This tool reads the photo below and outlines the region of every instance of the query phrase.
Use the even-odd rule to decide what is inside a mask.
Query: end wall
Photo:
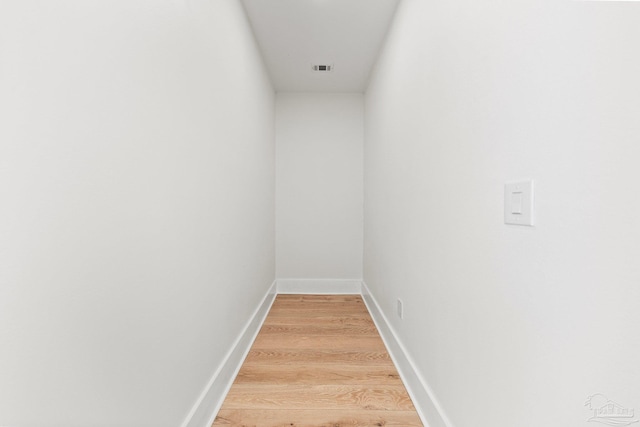
[[[278,279],[355,279],[360,282],[362,276],[363,185],[363,94],[278,93],[277,97],[276,132],[276,272]]]

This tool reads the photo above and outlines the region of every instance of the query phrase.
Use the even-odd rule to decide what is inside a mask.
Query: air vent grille
[[[333,65],[329,64],[313,64],[312,67],[313,71],[320,72],[331,72],[333,69]]]

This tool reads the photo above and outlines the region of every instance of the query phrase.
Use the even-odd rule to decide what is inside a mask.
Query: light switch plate
[[[524,181],[520,182],[508,183],[505,185],[504,204],[504,218],[505,224],[530,226],[534,225],[534,214],[533,210],[534,192],[533,181]]]

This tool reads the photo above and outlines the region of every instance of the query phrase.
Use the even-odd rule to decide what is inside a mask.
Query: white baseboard
[[[269,290],[226,356],[222,364],[214,374],[180,427],[210,427],[214,420],[221,406],[264,321],[276,296],[276,282],[274,281]]]
[[[422,421],[427,427],[453,427],[436,398],[432,390],[416,368],[414,362],[397,336],[366,284],[362,281],[362,295],[366,305],[391,356],[410,395]]]
[[[277,279],[277,294],[353,294],[360,295],[362,280],[341,279]]]

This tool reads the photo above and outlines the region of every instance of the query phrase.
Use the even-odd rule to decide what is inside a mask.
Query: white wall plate
[[[505,184],[504,207],[504,218],[505,224],[532,226],[534,225],[533,204],[533,181],[525,181],[521,182],[509,183]]]

